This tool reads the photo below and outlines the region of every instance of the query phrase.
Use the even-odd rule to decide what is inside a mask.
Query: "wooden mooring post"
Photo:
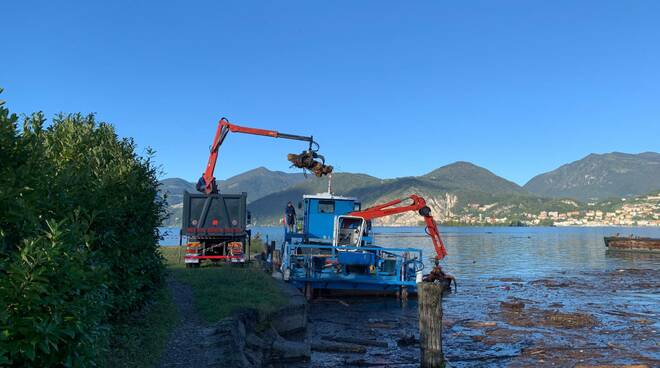
[[[442,349],[442,295],[444,287],[441,283],[422,282],[417,284],[418,290],[418,307],[419,321],[420,343],[420,366],[423,368],[429,368],[444,367],[444,357]]]

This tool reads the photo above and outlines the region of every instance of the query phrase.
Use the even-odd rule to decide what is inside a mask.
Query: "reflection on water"
[[[461,279],[487,277],[540,277],[549,273],[573,270],[592,270],[635,267],[658,267],[657,257],[650,256],[628,255],[613,257],[606,253],[603,237],[618,233],[623,234],[633,233],[638,236],[660,237],[660,228],[558,228],[536,227],[523,228],[495,227],[464,228],[458,227],[440,228],[449,256],[442,262],[443,267]],[[431,240],[423,233],[423,228],[377,228],[376,233],[376,243],[385,246],[410,246],[423,249],[425,257],[433,257],[435,253]]]
[[[449,255],[442,263],[443,267],[463,280],[496,277],[541,277],[550,273],[574,270],[599,270],[636,267],[654,268],[658,267],[657,257],[652,254],[624,253],[615,254],[606,252],[602,237],[617,234],[633,234],[637,236],[660,237],[660,228],[617,228],[613,227],[587,228],[575,228],[529,227],[525,228],[503,227],[441,227],[442,236]],[[435,254],[432,243],[422,227],[382,227],[374,229],[376,244],[385,247],[411,247],[423,249],[426,266],[431,266],[431,259]],[[260,234],[261,238],[280,243],[283,239],[283,229],[279,227],[253,227],[252,235]],[[162,239],[161,246],[179,245],[179,228],[160,228]]]

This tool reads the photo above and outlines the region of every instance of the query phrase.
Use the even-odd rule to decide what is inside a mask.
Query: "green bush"
[[[103,264],[95,264],[93,253],[88,250],[86,244],[75,245],[84,235],[74,226],[66,230],[64,224],[48,223],[50,229],[45,234],[26,241],[0,266],[5,275],[0,288],[0,298],[6,306],[0,313],[0,341],[1,363],[17,366],[49,367],[64,364],[68,366],[81,366],[94,358],[95,351],[103,348],[107,328],[103,323],[110,307],[106,280],[108,273]]]
[[[44,367],[55,366],[91,366],[107,346],[108,323],[141,307],[163,280],[163,261],[158,251],[158,227],[165,213],[163,199],[158,197],[157,170],[152,161],[152,152],[147,150],[146,158],[136,154],[136,145],[131,139],[119,138],[110,124],[96,123],[94,115],[73,114],[56,116],[48,127],[41,112],[24,118],[20,130],[17,116],[9,113],[0,100],[0,365]]]

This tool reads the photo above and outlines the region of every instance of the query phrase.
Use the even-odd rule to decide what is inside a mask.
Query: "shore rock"
[[[205,339],[203,343],[207,363],[207,367],[219,368],[223,367],[250,368],[265,367],[274,365],[279,366],[309,360],[311,356],[311,348],[307,326],[307,319],[308,309],[306,300],[298,290],[282,282],[280,286],[288,301],[287,305],[266,316],[261,315],[255,310],[244,310],[231,317],[226,318],[204,331]]]

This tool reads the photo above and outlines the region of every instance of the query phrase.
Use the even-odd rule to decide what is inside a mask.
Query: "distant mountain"
[[[272,171],[263,167],[259,167],[218,182],[220,192],[235,193],[248,192],[248,203],[261,198],[274,192],[281,191],[291,186],[302,182],[306,180],[304,174],[300,173],[287,173],[279,171]],[[186,191],[193,193],[197,193],[195,184],[180,178],[170,178],[161,180],[161,192],[166,193],[169,207],[168,210],[170,214],[169,219],[165,221],[164,226],[178,226],[181,216],[183,196],[183,192]]]
[[[457,162],[443,167],[422,176],[390,179],[381,179],[362,174],[338,173],[333,175],[333,192],[338,195],[353,196],[361,200],[364,208],[377,203],[381,203],[397,198],[401,198],[414,194],[418,194],[426,198],[428,204],[437,218],[442,221],[455,216],[476,211],[482,206],[483,215],[497,214],[511,212],[535,211],[549,206],[557,209],[572,208],[577,204],[548,200],[532,196],[518,185],[502,178],[485,169],[467,162]],[[315,178],[280,192],[276,192],[255,201],[248,205],[257,224],[276,223],[281,217],[286,201],[299,202],[304,194],[313,194],[327,191],[327,179]],[[416,225],[421,219],[416,213],[407,213],[380,220],[380,225]]]
[[[437,185],[447,188],[455,188],[465,190],[471,190],[489,193],[495,193],[526,194],[526,191],[519,185],[498,176],[488,170],[468,162],[461,161],[441,167],[421,177],[432,181]]]
[[[290,187],[282,191],[272,193],[250,203],[248,207],[256,224],[271,224],[276,222],[281,216],[288,200],[296,204],[302,200],[303,195],[327,192],[328,188],[328,178],[321,178],[313,177],[306,181]],[[362,189],[371,187],[380,184],[383,180],[364,174],[342,173],[333,173],[332,180],[333,192],[339,195],[354,195]]]
[[[374,204],[418,194],[424,197],[437,220],[446,223],[475,224],[493,224],[528,223],[539,216],[540,212],[555,213],[573,213],[588,206],[581,202],[595,198],[624,197],[647,193],[660,189],[660,154],[648,152],[636,155],[617,153],[598,155],[594,154],[545,174],[539,175],[522,187],[470,162],[456,162],[439,168],[421,176],[384,179],[357,173],[334,173],[332,180],[333,194],[357,197],[365,208]],[[278,224],[287,201],[291,201],[296,204],[302,200],[303,195],[320,193],[328,191],[328,179],[273,171],[261,167],[219,182],[220,190],[227,192],[247,192],[249,208],[255,225]],[[178,225],[180,221],[182,190],[195,191],[193,184],[177,178],[162,180],[163,190],[169,193],[170,210],[172,214],[166,225]],[[421,219],[416,213],[407,213],[378,220],[376,225],[418,225]]]
[[[183,192],[185,191],[192,192],[196,192],[195,185],[181,178],[168,178],[160,181],[161,186],[160,191],[166,195],[168,206],[168,218],[164,221],[163,226],[178,226],[181,221],[182,210]]]
[[[524,185],[525,189],[534,194],[541,196],[559,198],[573,198],[584,201],[602,199],[614,197],[626,197],[644,194],[660,189],[660,153],[650,152],[631,154],[615,152],[603,154],[591,154],[580,160],[562,166],[552,171],[536,176]]]
[[[287,173],[279,171],[271,171],[264,167],[259,167],[218,182],[220,192],[235,193],[247,192],[248,196],[247,201],[251,202],[272,193],[283,190],[291,186],[302,182],[306,180],[304,173]]]
[[[281,191],[306,179],[303,173],[287,173],[279,171],[272,171],[263,167],[259,167],[234,176],[226,180],[219,180],[218,184],[220,192],[234,193],[248,192],[248,203],[274,192]],[[161,180],[161,191],[168,194],[168,202],[171,206],[182,202],[184,189],[189,192],[196,193],[195,183],[189,182],[180,178],[169,178]]]
[[[180,178],[168,178],[160,181],[161,187],[161,192],[167,194],[167,200],[169,205],[175,205],[181,203],[183,199],[183,191],[196,192],[195,185],[192,183]]]

